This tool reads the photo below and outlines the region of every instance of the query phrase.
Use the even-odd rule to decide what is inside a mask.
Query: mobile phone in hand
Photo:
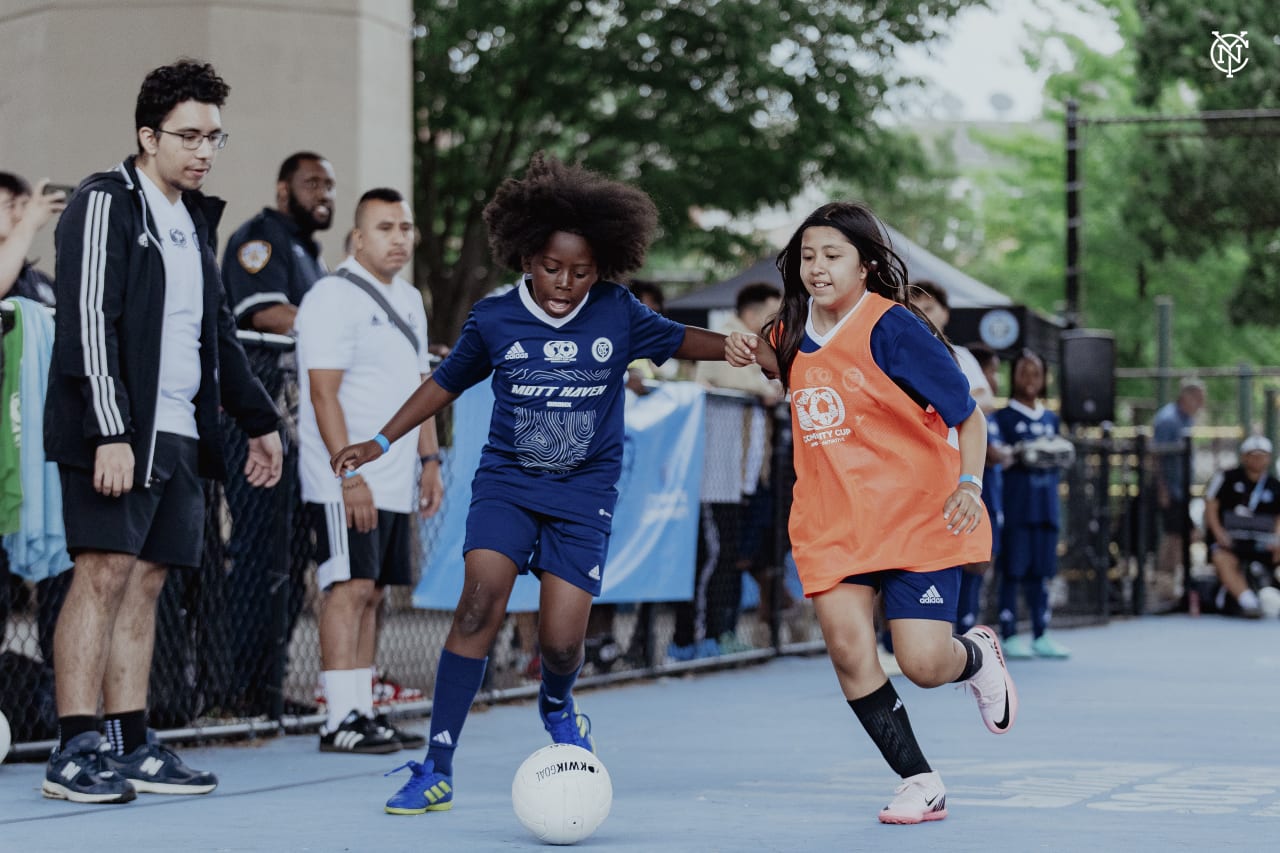
[[[65,201],[69,203],[76,190],[76,186],[68,184],[49,183],[45,185],[43,192],[46,196],[60,191],[65,194]]]

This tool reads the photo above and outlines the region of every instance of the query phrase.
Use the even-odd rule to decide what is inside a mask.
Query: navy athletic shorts
[[[902,570],[888,570],[847,577],[843,582],[868,586],[882,593],[886,620],[906,618],[954,622],[957,614],[962,570],[959,566],[930,572],[917,572]]]
[[[522,574],[548,572],[596,597],[600,593],[610,533],[597,527],[536,512],[500,498],[473,498],[467,520],[463,554],[475,549],[485,549],[499,552],[511,559]]]
[[[156,436],[150,487],[136,488],[118,497],[105,496],[93,489],[93,471],[69,466],[59,466],[68,552],[74,557],[82,551],[116,552],[134,555],[142,560],[170,567],[198,567],[202,561],[205,506],[204,484],[198,473],[198,443],[196,439],[160,431]],[[145,465],[147,461],[138,459],[134,465]]]

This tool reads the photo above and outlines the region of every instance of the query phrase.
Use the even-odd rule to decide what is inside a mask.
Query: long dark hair
[[[801,223],[777,258],[777,266],[782,275],[784,286],[782,304],[778,314],[763,329],[766,340],[776,337],[775,348],[779,362],[781,382],[790,389],[789,374],[804,335],[808,312],[809,294],[800,278],[801,246],[804,232],[811,227],[831,227],[841,232],[856,248],[864,265],[868,267],[867,288],[872,292],[905,306],[917,316],[951,349],[944,336],[921,311],[912,305],[909,298],[907,269],[904,260],[893,250],[889,234],[868,206],[857,202],[832,202],[819,207]]]

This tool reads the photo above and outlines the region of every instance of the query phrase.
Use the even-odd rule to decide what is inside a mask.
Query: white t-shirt
[[[160,362],[159,391],[155,430],[198,438],[194,400],[201,384],[200,335],[203,316],[203,269],[200,246],[194,223],[182,199],[171,204],[163,192],[140,170],[139,177],[161,246],[165,271],[165,300]]]
[[[971,394],[981,405],[992,405],[993,393],[985,374],[976,358],[967,348],[957,345],[953,345],[956,357],[957,364],[968,381]]]
[[[430,372],[427,350],[427,320],[420,293],[399,276],[385,286],[350,257],[340,265],[375,285],[419,338],[418,352],[368,294],[346,279],[331,275],[318,280],[302,299],[295,321],[301,396],[299,427],[300,469],[303,500],[316,503],[342,503],[341,487],[330,466],[331,452],[321,438],[310,395],[309,371],[317,369],[344,371],[338,395],[351,443],[371,439],[420,385],[422,376]],[[404,513],[413,512],[417,502],[417,428],[396,441],[385,454],[360,469],[379,509]]]

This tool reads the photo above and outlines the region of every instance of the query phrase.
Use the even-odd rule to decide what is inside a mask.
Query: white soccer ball
[[[523,762],[515,774],[512,786],[512,800],[515,813],[522,824],[543,842],[560,845],[573,844],[590,836],[603,822],[609,813],[612,801],[612,784],[607,770],[598,757],[586,749],[570,744],[553,744],[536,751]]]
[[[12,734],[10,725],[4,713],[0,710],[0,763],[2,763],[9,753],[12,741]]]
[[[1266,618],[1273,619],[1280,617],[1280,590],[1270,586],[1265,586],[1258,591],[1258,595],[1261,611]]]

